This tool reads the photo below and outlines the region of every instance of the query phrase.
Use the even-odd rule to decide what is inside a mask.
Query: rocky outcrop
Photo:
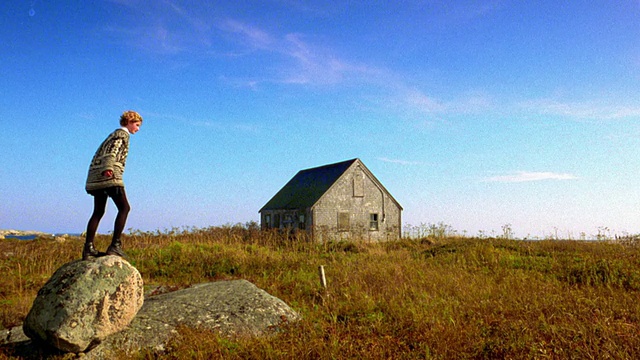
[[[46,284],[40,289],[31,309],[27,316],[23,325],[24,333],[35,342],[42,342],[66,352],[83,352],[96,346],[108,336],[124,329],[133,319],[142,306],[144,301],[142,277],[138,271],[125,260],[117,256],[105,256],[89,261],[77,260],[64,265],[56,271]]]
[[[14,236],[22,236],[20,237],[29,236],[34,236],[32,237],[42,236],[53,237],[53,234],[46,233],[37,231],[26,231],[18,230],[6,229],[4,230],[0,230],[0,239],[4,239],[9,236],[9,237]]]
[[[223,335],[260,336],[276,331],[285,323],[298,321],[301,316],[279,298],[273,296],[246,280],[234,280],[200,284],[184,289],[147,298],[141,310],[127,329],[110,337],[102,344],[86,354],[87,359],[112,358],[114,349],[127,352],[148,349],[158,352],[163,352],[166,343],[175,333],[178,325],[216,331]]]
[[[23,240],[30,240],[40,238],[54,239],[55,241],[62,242],[73,236],[77,236],[78,235],[62,234],[55,234],[36,231],[9,230],[8,230],[0,230],[0,240],[8,238],[17,238]]]
[[[164,351],[166,343],[176,332],[177,326],[214,330],[225,336],[264,336],[280,330],[285,323],[291,323],[301,319],[300,315],[279,298],[273,296],[246,280],[233,280],[201,284],[180,290],[146,297],[143,306],[127,328],[106,338],[103,342],[85,354],[84,359],[114,359],[119,350],[127,353],[147,349],[160,354]],[[19,357],[38,358],[46,357],[50,352],[29,341],[25,341],[18,327],[7,332],[15,341],[10,345],[13,349],[12,354]]]

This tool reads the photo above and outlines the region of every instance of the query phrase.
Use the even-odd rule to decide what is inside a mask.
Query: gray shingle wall
[[[314,208],[317,232],[332,232],[338,230],[338,220],[340,211],[349,213],[349,231],[338,231],[338,238],[356,237],[368,240],[381,241],[399,238],[400,232],[400,210],[395,203],[360,167],[354,166],[347,171],[320,200]],[[371,214],[377,214],[378,220],[378,230],[370,231]],[[354,186],[356,195],[364,196],[354,196]]]

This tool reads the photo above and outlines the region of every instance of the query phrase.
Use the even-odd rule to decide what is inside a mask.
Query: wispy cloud
[[[515,116],[521,116],[523,112],[529,115],[534,114],[557,117],[569,120],[590,122],[622,120],[632,118],[640,118],[640,106],[620,104],[605,100],[595,99],[583,102],[572,102],[549,99],[536,99],[511,103],[496,101],[492,95],[486,94],[471,94],[453,99],[446,99],[433,95],[427,94],[417,89],[399,89],[395,102],[396,106],[416,117],[423,116],[429,119],[427,124],[433,124],[435,119],[451,116],[474,114],[484,114],[488,113],[511,114]],[[436,123],[443,123],[443,121],[436,121]]]
[[[377,83],[380,89],[393,92],[380,101],[388,106],[390,111],[394,112],[399,116],[413,124],[412,127],[421,130],[431,130],[442,127],[451,128],[460,116],[469,116],[494,112],[502,112],[500,105],[495,102],[492,96],[478,92],[463,94],[453,99],[446,99],[436,94],[429,94],[419,89],[406,86],[406,79],[399,75],[390,75],[383,71]]]
[[[483,182],[494,182],[511,183],[528,182],[550,180],[574,180],[579,178],[574,175],[567,173],[541,172],[537,172],[519,171],[511,174],[501,175],[490,177],[483,179]]]
[[[550,99],[535,99],[518,104],[521,108],[534,113],[558,116],[579,120],[614,120],[632,117],[640,117],[640,107],[607,104],[596,102],[566,102]]]
[[[426,113],[444,113],[447,109],[447,105],[440,100],[427,95],[421,92],[414,89],[415,90],[408,91],[404,96],[404,102],[409,105],[414,107],[419,110]]]
[[[244,80],[253,88],[262,83],[276,83],[314,85],[338,84],[347,80],[366,81],[377,70],[366,64],[358,63],[342,58],[329,47],[323,46],[310,40],[310,36],[302,33],[292,32],[279,33],[240,19],[217,14],[213,5],[192,6],[188,8],[181,6],[179,1],[168,0],[148,3],[134,0],[110,0],[113,2],[130,8],[141,15],[135,22],[122,21],[103,28],[106,32],[134,47],[156,54],[168,55],[189,54],[214,54],[218,59],[222,56],[237,58],[264,57],[264,66],[256,67],[252,78]]]
[[[151,2],[136,0],[109,0],[114,3],[130,8],[137,17],[135,21],[121,20],[105,28],[112,35],[126,41],[129,45],[151,52],[170,56],[180,54],[214,55],[216,60],[233,57],[252,65],[259,60],[262,66],[253,66],[239,78],[231,73],[221,75],[220,79],[236,86],[257,90],[265,83],[300,85],[368,85],[361,88],[368,89],[377,94],[371,102],[378,106],[386,106],[405,117],[417,120],[429,127],[446,123],[445,119],[453,116],[494,112],[509,114],[527,113],[563,117],[576,120],[595,121],[611,120],[640,117],[640,107],[633,105],[628,106],[604,102],[568,102],[550,98],[535,99],[514,103],[501,103],[498,96],[482,93],[464,93],[450,97],[415,86],[410,74],[404,74],[393,69],[379,67],[371,63],[354,61],[324,44],[315,35],[296,32],[282,32],[222,13],[217,12],[214,3],[191,4],[187,6],[180,1],[166,0]],[[491,14],[502,6],[501,1],[495,0],[481,5],[445,6],[449,19],[467,20]],[[294,5],[288,0],[282,0],[282,4]]]
[[[108,0],[130,9],[130,14],[135,14],[135,19],[119,18],[109,25],[104,26],[103,31],[123,41],[130,46],[156,54],[166,54],[173,55],[196,49],[209,48],[212,43],[212,28],[207,19],[186,10],[175,1],[168,0],[151,2],[134,0]]]
[[[293,84],[336,84],[348,79],[364,79],[376,70],[366,65],[353,63],[339,57],[329,49],[310,42],[304,34],[298,33],[274,34],[250,24],[233,19],[227,19],[219,24],[218,28],[230,35],[234,35],[236,43],[247,48],[246,54],[261,52],[267,55],[275,55],[280,57],[280,62],[273,65],[278,73],[270,75],[266,81]]]
[[[243,45],[253,49],[271,51],[281,51],[280,46],[274,37],[265,31],[255,26],[233,19],[226,19],[217,24],[217,27],[224,32],[231,34],[237,34],[236,39],[240,40]]]
[[[420,162],[415,161],[411,161],[396,159],[390,159],[385,157],[381,157],[377,159],[380,161],[390,163],[404,165],[418,165],[422,163]]]
[[[412,107],[418,111],[427,114],[465,114],[482,112],[493,107],[493,101],[487,96],[483,94],[471,94],[456,100],[446,101],[433,96],[430,96],[416,89],[408,89],[400,95],[402,96],[401,102],[408,106]]]

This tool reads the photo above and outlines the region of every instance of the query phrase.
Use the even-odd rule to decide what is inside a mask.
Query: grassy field
[[[386,243],[344,242],[317,244],[286,239],[273,232],[261,232],[253,224],[200,229],[172,230],[154,233],[134,233],[126,237],[126,249],[132,263],[142,274],[146,285],[164,285],[177,289],[197,283],[227,279],[246,279],[287,303],[302,314],[304,319],[271,337],[231,339],[195,329],[182,328],[164,353],[121,354],[124,359],[342,359],[346,358],[397,359],[564,359],[640,359],[640,247],[635,242],[542,240],[538,241],[511,240],[504,238],[467,238],[432,235]],[[71,238],[61,243],[46,238],[29,241],[0,240],[0,327],[8,328],[21,323],[29,309],[37,291],[59,266],[79,257],[83,239]],[[319,285],[318,270],[319,265],[324,265],[328,284],[326,291]],[[11,348],[0,348],[0,359],[11,358]],[[106,248],[108,239],[102,235],[97,242],[101,249]]]

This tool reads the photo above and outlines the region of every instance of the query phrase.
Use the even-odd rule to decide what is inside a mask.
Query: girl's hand
[[[111,170],[106,170],[101,174],[104,176],[108,178],[114,177],[113,176],[113,171]]]

